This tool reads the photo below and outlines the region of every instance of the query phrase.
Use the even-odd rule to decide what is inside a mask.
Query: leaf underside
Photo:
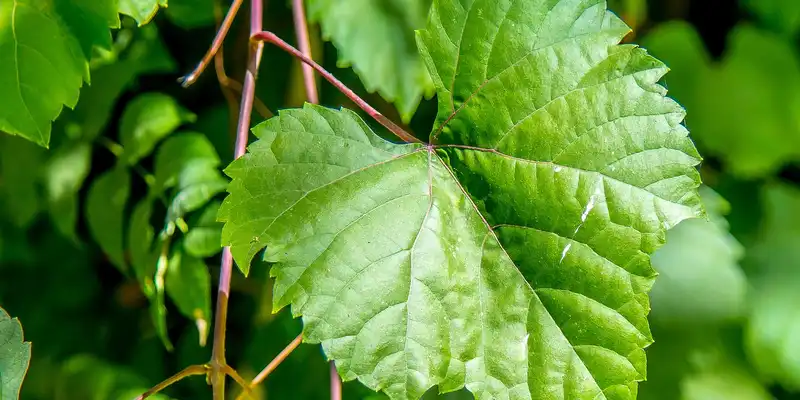
[[[393,144],[380,139],[355,113],[312,106],[285,111],[254,129],[259,140],[225,170],[233,179],[218,218],[225,223],[222,237],[245,274],[253,257],[266,247],[264,259],[273,263],[275,310],[291,304],[293,314],[303,316],[305,341],[321,344],[345,380],[356,379],[394,399],[416,399],[435,384],[443,393],[466,386],[478,399],[633,399],[646,372],[644,348],[653,341],[646,320],[649,305],[647,293],[655,278],[649,255],[664,242],[666,229],[701,213],[697,192],[699,156],[681,123],[684,112],[657,83],[667,68],[635,46],[617,44],[629,29],[599,1],[447,1],[435,1],[427,29],[417,33],[419,48],[438,90],[439,111],[429,145]]]

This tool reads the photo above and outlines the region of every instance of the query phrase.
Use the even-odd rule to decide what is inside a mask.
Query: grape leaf
[[[115,266],[124,271],[127,267],[123,251],[123,240],[124,213],[130,190],[130,172],[123,166],[118,165],[94,180],[89,189],[86,202],[86,216],[90,233]]]
[[[666,244],[652,255],[652,264],[659,273],[659,278],[654,285],[650,295],[653,309],[651,320],[655,323],[677,326],[719,324],[737,319],[744,314],[747,279],[738,264],[744,253],[743,247],[728,231],[728,224],[723,215],[729,212],[729,204],[715,192],[705,186],[701,192],[706,210],[711,220],[693,219],[684,221],[668,232]]]
[[[89,79],[88,61],[94,46],[108,47],[112,42],[108,27],[118,25],[115,12],[109,8],[112,2],[105,0],[95,1],[83,0],[79,1],[57,0],[40,1],[22,0],[11,0],[0,3],[0,58],[7,60],[0,64],[0,87],[6,88],[0,107],[0,131],[23,137],[47,148],[50,137],[51,123],[59,114],[63,106],[74,107],[83,81]]]
[[[17,400],[21,386],[29,365],[31,354],[31,343],[23,341],[23,333],[22,328],[19,322],[16,318],[13,319],[0,307],[0,398],[7,400]]]
[[[547,2],[481,0],[458,2],[442,0],[434,3],[427,29],[418,33],[418,43],[437,89],[439,109],[429,145],[397,145],[381,140],[356,114],[309,105],[300,110],[286,110],[254,129],[259,140],[225,170],[233,178],[218,217],[225,222],[223,237],[244,273],[254,255],[266,247],[264,260],[273,263],[275,309],[291,304],[293,314],[303,316],[305,341],[321,344],[345,380],[355,379],[396,399],[416,399],[435,384],[444,393],[466,386],[478,399],[501,398],[632,399],[647,370],[643,348],[652,342],[646,318],[649,290],[655,275],[648,256],[665,240],[665,230],[700,213],[698,155],[681,122],[685,113],[657,83],[667,68],[634,45],[615,46],[629,29],[600,2],[553,1]]]
[[[133,17],[140,26],[147,24],[156,14],[160,7],[167,7],[168,4],[168,0],[119,0],[119,12],[126,15]]]
[[[191,256],[180,251],[175,251],[170,259],[165,279],[166,292],[183,315],[195,322],[199,333],[200,346],[204,346],[208,337],[211,312],[211,278],[207,267],[202,260]]]
[[[184,123],[194,121],[196,116],[180,106],[174,98],[161,93],[148,93],[139,96],[129,102],[121,118],[120,127],[120,141],[125,150],[125,159],[128,164],[133,165],[151,152],[159,141],[168,135]]]
[[[404,121],[409,122],[423,95],[430,98],[433,90],[432,83],[416,49],[412,30],[423,27],[430,7],[430,0],[391,0],[385,1],[363,0],[348,1],[328,0],[312,0],[307,2],[309,19],[320,24],[325,39],[333,42],[339,54],[338,66],[343,67],[352,66],[370,92],[377,92],[388,101],[395,103]]]

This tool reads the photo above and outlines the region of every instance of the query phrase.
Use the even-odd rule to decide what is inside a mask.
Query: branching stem
[[[302,341],[302,332],[274,358],[251,382],[249,386],[250,391],[257,386],[267,378],[269,374],[275,370],[299,345]],[[242,393],[236,400],[243,400],[245,393]]]
[[[239,9],[242,4],[243,0],[233,0],[231,5],[213,41],[211,46],[193,71],[179,80],[184,87],[188,87],[196,81],[214,57],[221,47],[236,15]]]
[[[309,65],[328,81],[355,103],[359,107],[396,136],[407,143],[421,143],[421,141],[384,116],[357,95],[350,89],[313,60],[306,56],[298,50],[281,39],[271,32],[266,31],[263,31],[252,34],[251,41],[258,43],[267,42],[273,44]]]
[[[163,381],[135,399],[136,400],[143,400],[150,396],[155,395],[169,386],[187,377],[195,375],[202,375],[208,373],[209,369],[209,365],[192,365]]]

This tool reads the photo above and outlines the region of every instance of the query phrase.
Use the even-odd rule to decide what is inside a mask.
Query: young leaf
[[[338,65],[343,68],[351,65],[369,91],[376,91],[384,98],[396,105],[405,122],[410,120],[423,95],[430,97],[433,91],[431,80],[417,52],[413,33],[414,29],[423,27],[430,5],[430,0],[394,0],[384,1],[362,0],[349,1],[329,0],[312,0],[307,2],[309,19],[320,24],[325,39],[333,42],[339,54]]]
[[[109,26],[119,25],[107,10],[111,2],[107,0],[90,1],[86,0],[77,1],[55,0],[42,1],[22,0],[12,0],[0,2],[0,57],[0,87],[4,87],[4,94],[0,100],[0,131],[23,137],[45,147],[49,144],[51,123],[59,114],[63,106],[74,107],[83,81],[89,78],[88,60],[93,46],[110,46]]]
[[[86,215],[89,231],[113,264],[124,271],[127,267],[123,252],[123,240],[124,212],[130,190],[130,173],[124,166],[118,165],[95,180],[89,189],[86,202]]]
[[[160,191],[170,188],[177,184],[183,172],[194,165],[204,165],[211,168],[219,167],[220,160],[214,147],[204,134],[191,132],[177,134],[166,140],[159,148],[155,157],[155,190]]]
[[[119,0],[119,12],[130,16],[134,18],[140,27],[141,26],[147,24],[155,15],[160,7],[167,7],[168,4],[168,0]]]
[[[91,146],[87,143],[75,143],[57,148],[45,167],[44,178],[48,197],[50,217],[58,231],[67,238],[77,240],[75,233],[75,227],[78,217],[78,192],[81,188],[89,172],[91,160]]]
[[[224,191],[228,184],[228,182],[222,175],[216,167],[205,163],[191,163],[185,166],[178,179],[178,188],[172,200],[167,213],[167,222],[172,221],[200,208],[207,203],[215,196]]]
[[[31,343],[23,341],[23,333],[22,328],[19,322],[16,318],[13,319],[0,307],[0,398],[4,400],[14,400],[18,399],[20,389],[29,365],[31,354]]]
[[[684,221],[668,232],[666,244],[652,255],[652,264],[660,275],[651,292],[652,310],[651,322],[662,324],[671,324],[675,327],[697,325],[712,325],[732,321],[742,316],[745,309],[746,278],[738,263],[744,253],[742,246],[728,231],[728,224],[723,215],[728,213],[729,205],[723,198],[705,186],[702,192],[705,207],[712,220],[693,219]]]
[[[216,221],[217,214],[220,206],[220,202],[214,201],[207,205],[189,221],[189,230],[186,234],[183,244],[186,252],[194,257],[203,258],[209,257],[220,252],[222,242],[221,238],[222,224]]]
[[[184,123],[194,121],[195,115],[184,109],[173,98],[161,93],[148,93],[139,96],[129,102],[121,118],[120,127],[120,137],[121,143],[125,150],[125,160],[131,166],[151,152],[159,141],[168,135]]]
[[[196,323],[200,339],[200,345],[204,346],[209,332],[211,312],[211,278],[207,267],[202,260],[183,253],[181,250],[175,252],[170,259],[166,275],[166,292],[182,314]]]

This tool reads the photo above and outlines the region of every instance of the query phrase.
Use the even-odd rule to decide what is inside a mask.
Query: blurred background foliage
[[[142,29],[126,16],[111,48],[96,51],[91,63],[92,84],[83,89],[76,109],[64,111],[54,125],[50,151],[15,137],[0,134],[0,305],[23,322],[26,340],[33,341],[33,358],[21,398],[35,400],[128,399],[187,365],[207,361],[212,288],[218,274],[220,225],[213,220],[227,181],[219,170],[231,160],[235,104],[229,104],[211,69],[194,86],[184,90],[175,81],[201,58],[215,32],[215,0],[170,0],[168,8]],[[688,109],[686,123],[703,156],[703,197],[710,219],[686,221],[669,232],[667,243],[652,260],[661,275],[652,291],[651,327],[656,342],[648,350],[648,380],[639,387],[642,400],[800,400],[800,140],[800,2],[792,0],[610,0],[610,7],[635,29],[625,41],[641,44],[673,70],[663,80],[671,95]],[[430,83],[415,52],[412,30],[422,25],[429,1],[360,1],[307,0],[315,58],[386,115],[424,138],[437,110]],[[272,315],[268,266],[254,266],[250,278],[234,275],[229,322],[228,361],[249,379],[302,330],[286,310]],[[301,345],[257,391],[261,399],[323,399],[328,397],[328,367],[318,346]],[[266,47],[256,96],[271,110],[302,105],[305,96],[299,64],[274,47]],[[247,54],[247,10],[243,9],[226,42],[224,65],[232,78],[241,81]],[[263,26],[293,43],[292,14],[285,0],[268,3]],[[162,398],[201,399],[211,397],[202,377],[175,384]],[[356,108],[331,86],[321,83],[322,104]],[[345,399],[381,399],[356,383],[345,383]],[[466,391],[439,396],[432,392],[425,398],[468,399]]]

